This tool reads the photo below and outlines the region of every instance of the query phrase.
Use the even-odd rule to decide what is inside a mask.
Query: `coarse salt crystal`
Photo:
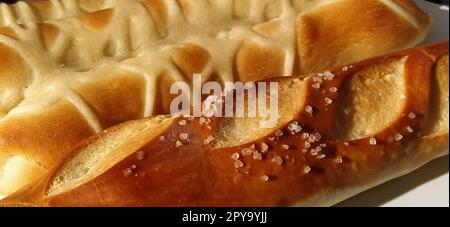
[[[403,135],[402,135],[399,133],[398,132],[395,136],[395,140],[397,141],[401,141],[403,139]]]
[[[331,105],[333,102],[333,100],[327,97],[327,98],[324,99],[326,104]]]
[[[183,126],[187,125],[187,121],[185,120],[181,120],[177,123],[181,126]]]
[[[305,174],[309,174],[311,172],[311,168],[308,166],[307,166],[303,169],[303,173]]]
[[[179,138],[182,140],[187,140],[189,136],[187,133],[180,133]]]
[[[261,143],[260,145],[261,151],[262,153],[266,153],[268,151],[269,147],[266,143]]]
[[[244,166],[243,162],[239,161],[241,160],[236,160],[234,164],[235,168],[242,168]]]

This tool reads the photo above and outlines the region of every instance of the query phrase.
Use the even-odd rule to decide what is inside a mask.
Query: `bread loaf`
[[[0,202],[5,206],[162,206],[320,206],[331,205],[385,181],[407,173],[436,158],[448,153],[448,41],[368,60],[321,74],[311,74],[306,77],[285,77],[265,81],[279,83],[279,121],[275,128],[266,129],[257,127],[260,118],[203,118],[160,116],[128,122],[114,127],[87,140],[76,146],[72,155],[56,166],[41,179]]]
[[[173,97],[169,95],[170,86],[177,81],[191,82],[193,73],[202,73],[204,81],[246,81],[261,80],[277,76],[296,75],[318,71],[415,45],[426,36],[431,18],[409,1],[341,0],[337,1],[275,0],[148,0],[144,1],[129,1],[126,7],[118,6],[73,17],[22,26],[15,23],[0,30],[0,194],[9,194],[43,173],[67,155],[72,146],[92,135],[121,122],[168,112],[168,106]]]

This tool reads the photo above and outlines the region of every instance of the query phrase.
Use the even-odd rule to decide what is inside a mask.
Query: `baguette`
[[[448,77],[448,42],[442,42],[368,60],[321,74],[311,74],[306,77],[288,77],[272,79],[265,82],[279,82],[279,121],[275,128],[265,129],[257,126],[260,118],[197,118],[177,116],[159,116],[132,121],[116,126],[88,139],[76,146],[72,154],[39,180],[0,202],[4,206],[243,206],[326,206],[335,204],[366,189],[407,173],[436,158],[448,154]],[[183,133],[190,136],[180,144],[176,142]]]
[[[116,124],[157,114],[167,114],[173,97],[168,94],[172,83],[182,81],[192,83],[192,73],[202,73],[204,81],[244,81],[262,80],[276,76],[297,75],[323,70],[388,52],[413,46],[424,38],[430,25],[430,17],[409,1],[341,0],[337,1],[231,0],[147,0],[143,1],[129,1],[126,7],[118,6],[78,16],[23,26],[13,24],[9,27],[0,28],[0,119],[0,194],[9,194],[41,175],[67,155],[71,148],[82,140]]]

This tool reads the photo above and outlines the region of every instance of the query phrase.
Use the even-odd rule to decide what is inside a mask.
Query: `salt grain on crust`
[[[313,82],[319,83],[323,83],[323,78],[319,76],[320,77],[313,77]]]
[[[330,92],[335,93],[339,90],[335,87],[331,87],[329,90]]]
[[[263,154],[267,152],[269,148],[269,146],[265,143],[261,143],[260,145],[261,151]]]
[[[283,132],[281,130],[277,130],[279,131],[276,131],[275,135],[276,137],[280,137],[283,136]]]
[[[329,71],[326,71],[324,74],[325,80],[333,80],[335,76],[334,74]]]
[[[308,114],[313,115],[314,111],[313,107],[308,105],[309,106],[306,106],[305,110]]]
[[[241,156],[237,153],[233,153],[231,157],[233,160],[238,160],[240,157]]]
[[[411,126],[407,126],[406,129],[409,133],[413,133],[414,131],[412,127]]]
[[[344,114],[346,115],[350,115],[351,113],[351,109],[348,108],[344,110]]]
[[[281,166],[283,162],[283,160],[280,156],[276,156],[272,158],[271,162]]]
[[[340,164],[343,163],[343,159],[342,156],[338,156],[335,158],[335,162]]]
[[[145,157],[146,153],[143,151],[138,151],[136,154],[137,159],[139,160],[143,160]]]
[[[303,139],[308,139],[310,135],[309,133],[303,133],[302,136]]]
[[[403,139],[403,135],[402,135],[399,133],[398,132],[395,136],[395,140],[399,142],[400,141]]]
[[[185,120],[181,120],[177,123],[181,126],[186,126],[187,125],[187,121]]]
[[[315,139],[316,141],[320,141],[322,138],[321,134],[316,132],[315,134],[314,132]]]
[[[131,175],[132,173],[133,175],[134,170],[137,168],[136,165],[133,165],[128,168],[125,168],[122,172],[122,174],[126,177]]]
[[[211,135],[210,135],[204,140],[204,143],[205,145],[209,144],[214,141],[214,137]]]
[[[187,140],[189,137],[190,136],[186,133],[180,133],[179,138],[179,139],[183,140]]]
[[[243,156],[248,156],[252,155],[252,149],[248,148],[243,148],[241,152]]]
[[[239,161],[241,160],[236,160],[234,164],[234,165],[236,169],[241,168],[244,166],[243,162]]]
[[[319,151],[315,150],[317,149],[312,149],[310,153],[311,153],[312,156],[316,156],[319,155]]]
[[[311,146],[311,144],[307,141],[305,141],[304,146],[306,149],[310,148]]]
[[[262,154],[257,151],[254,151],[253,154],[253,159],[256,160],[262,160]]]
[[[300,133],[302,130],[302,128],[297,121],[295,121],[293,122],[288,125],[288,129],[291,133],[291,134],[295,135],[296,133]]]
[[[308,140],[308,142],[312,143],[316,142],[316,138],[315,135],[309,135]]]
[[[315,89],[320,89],[321,86],[320,83],[315,83],[311,85],[313,86],[312,87]]]
[[[133,172],[130,168],[125,168],[122,172],[123,176],[128,177],[126,176],[130,176]]]
[[[311,172],[311,168],[308,166],[307,166],[303,169],[303,173],[305,174],[309,174]]]

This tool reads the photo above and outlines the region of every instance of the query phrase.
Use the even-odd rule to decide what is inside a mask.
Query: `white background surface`
[[[337,205],[338,206],[376,206],[395,207],[399,206],[403,207],[410,206],[440,206],[449,207],[449,157],[447,156],[434,161],[428,164],[416,171],[405,176],[395,179],[380,186],[369,190]],[[414,0],[425,11],[432,14],[434,21],[433,26],[427,38],[423,43],[430,43],[434,41],[449,39],[449,16],[448,7],[441,7],[435,4],[426,2],[422,0]]]

